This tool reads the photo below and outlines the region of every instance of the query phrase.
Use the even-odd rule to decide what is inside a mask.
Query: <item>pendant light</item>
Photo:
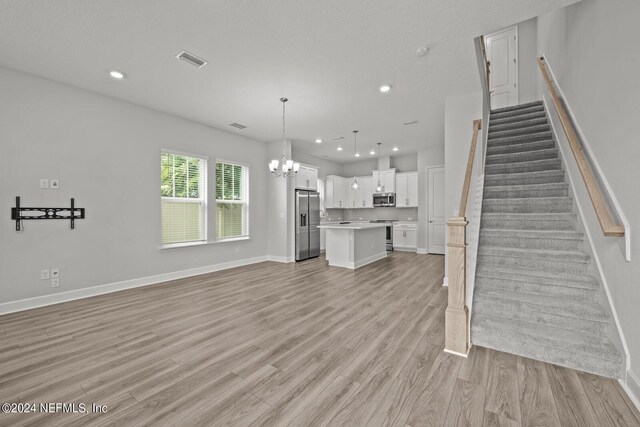
[[[381,193],[383,190],[380,180],[380,172],[379,168],[380,162],[380,153],[381,147],[380,147],[382,143],[378,142],[380,143],[377,143],[378,147],[378,178],[377,185],[376,189],[375,189],[377,193]]]
[[[272,175],[285,178],[291,174],[295,175],[299,170],[300,164],[290,159],[286,159],[285,151],[286,149],[285,126],[285,103],[289,100],[286,98],[280,98],[282,105],[283,116],[282,125],[283,151],[281,161],[274,159],[268,164],[269,169]],[[280,165],[282,170],[277,169]]]
[[[359,131],[357,130],[355,130],[353,131],[354,135],[354,153],[355,157],[359,157],[359,154],[357,150],[357,134]],[[359,188],[359,184],[357,181],[357,177],[354,176],[354,180],[351,186],[352,186],[353,189],[356,190]]]

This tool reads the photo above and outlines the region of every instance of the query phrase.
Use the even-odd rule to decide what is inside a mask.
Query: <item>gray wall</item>
[[[267,197],[266,144],[120,101],[4,68],[0,68],[0,135],[3,153],[0,157],[0,209],[3,219],[0,229],[0,303],[98,285],[266,255],[267,251],[267,217],[264,213]],[[160,148],[169,148],[210,156],[210,172],[216,157],[248,163],[250,168],[250,240],[160,251]],[[77,221],[76,230],[70,231],[68,221],[26,221],[23,234],[16,234],[13,223],[7,218],[16,196],[22,196],[24,206],[68,206],[70,197],[75,197],[79,206],[87,209],[87,219]],[[51,289],[49,281],[40,281],[40,269],[61,268],[61,286]],[[60,190],[39,190],[39,178],[60,179]],[[214,236],[214,204],[209,204],[209,235]],[[213,196],[214,180],[209,179],[209,194]]]
[[[292,156],[294,160],[305,164],[312,165],[318,167],[318,174],[319,178],[324,178],[328,175],[341,175],[343,170],[342,164],[337,163],[298,151],[299,150],[292,149]]]
[[[640,199],[636,185],[640,180],[640,171],[637,166],[640,153],[637,124],[640,113],[640,50],[637,45],[640,38],[640,27],[636,24],[640,13],[640,3],[632,0],[605,1],[601,0],[585,0],[567,8],[549,13],[538,18],[538,53],[546,56],[564,92],[568,102],[594,153],[595,158],[602,169],[631,226],[631,263],[624,260],[623,239],[603,237],[588,199],[581,200],[596,248],[596,252],[602,264],[617,314],[630,352],[631,366],[637,381],[640,376],[640,334],[638,330],[640,318],[640,241],[636,234],[640,227]],[[540,81],[539,94],[547,94]],[[636,388],[636,395],[640,398],[640,388]]]
[[[519,62],[518,70],[519,92],[519,103],[526,103],[535,101],[539,99],[537,89],[537,77],[539,72],[536,60],[537,52],[537,19],[534,18],[518,24],[518,52]]]

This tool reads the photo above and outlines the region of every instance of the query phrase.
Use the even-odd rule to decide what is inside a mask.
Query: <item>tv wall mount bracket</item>
[[[21,231],[21,221],[28,220],[41,220],[66,219],[70,220],[70,225],[71,229],[75,229],[75,219],[85,219],[85,208],[75,208],[75,199],[71,197],[70,207],[62,208],[30,207],[21,207],[20,202],[20,198],[19,195],[16,199],[16,206],[11,209],[11,219],[16,221],[16,230],[17,232]]]

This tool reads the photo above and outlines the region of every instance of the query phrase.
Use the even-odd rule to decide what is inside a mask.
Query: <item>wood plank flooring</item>
[[[640,426],[640,417],[615,381],[475,346],[467,360],[443,352],[445,311],[447,290],[441,286],[444,268],[442,256],[395,253],[390,257],[355,271],[328,267],[323,258],[293,264],[263,263],[8,315],[0,317],[0,402],[57,402],[107,405],[107,413],[62,413],[0,414],[0,426],[30,425],[101,426],[109,425],[370,426],[508,425],[513,426]]]

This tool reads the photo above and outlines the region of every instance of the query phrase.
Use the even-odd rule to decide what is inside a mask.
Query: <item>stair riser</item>
[[[521,230],[575,230],[576,226],[575,221],[565,220],[547,220],[543,221],[535,220],[505,219],[481,219],[481,227],[487,228]]]
[[[486,199],[483,204],[482,212],[487,213],[569,213],[573,212],[573,207],[571,202],[542,202],[520,203],[491,203],[497,201],[501,201],[501,199]]]
[[[528,172],[555,171],[561,170],[561,163],[559,159],[552,159],[534,163],[510,164],[501,164],[491,165],[487,164],[485,168],[485,175],[500,174],[526,173]]]
[[[574,276],[573,280],[562,276],[551,277],[545,276],[528,276],[523,273],[513,277],[513,281],[518,282],[534,282],[543,285],[566,287],[575,287],[598,291],[600,285],[594,279],[587,276]],[[495,270],[492,266],[485,267],[478,264],[477,271],[477,275],[485,277],[496,277]],[[500,274],[499,277],[503,278],[510,275],[508,274]]]
[[[523,282],[500,278],[476,276],[475,293],[481,289],[503,290],[522,293],[565,298],[571,298],[575,300],[598,301],[598,290],[561,286],[548,285],[529,282]]]
[[[511,124],[517,124],[517,126],[521,126],[522,124],[527,122],[531,120],[543,120],[547,121],[546,115],[543,110],[542,112],[537,112],[515,116],[503,118],[491,118],[489,123],[490,127],[497,126],[503,126]]]
[[[492,112],[490,116],[492,121],[495,119],[501,119],[509,117],[515,117],[529,114],[534,113],[544,113],[544,106],[533,106],[535,107],[522,108],[509,111],[501,112]]]
[[[525,190],[493,190],[490,186],[484,189],[484,199],[494,199],[517,198],[532,198],[555,197],[564,197],[568,196],[568,188],[549,188]]]
[[[505,131],[513,129],[519,129],[519,128],[535,126],[549,124],[546,116],[542,115],[542,116],[526,120],[517,121],[515,122],[499,123],[491,122],[490,125],[489,134]]]
[[[551,132],[543,132],[539,133],[535,133],[524,135],[510,137],[498,138],[489,138],[487,145],[487,148],[494,148],[500,146],[518,144],[553,139],[553,136]]]
[[[554,159],[558,158],[558,154],[557,149],[550,149],[546,150],[542,150],[520,153],[512,153],[504,155],[494,155],[486,157],[486,165],[503,164],[509,164],[542,160]]]
[[[550,149],[555,148],[555,141],[551,140],[544,140],[528,143],[507,145],[503,145],[494,147],[488,147],[487,151],[487,155],[503,154],[534,151],[542,149]]]
[[[492,316],[529,322],[569,330],[574,330],[589,335],[599,337],[604,337],[606,333],[606,323],[579,318],[562,316],[534,311],[517,306],[510,306],[490,301],[486,301],[479,297],[474,299],[474,310],[483,313],[491,313]]]
[[[543,174],[534,176],[523,176],[519,177],[517,176],[502,178],[492,175],[485,177],[485,186],[488,187],[495,186],[518,185],[532,185],[536,184],[559,183],[565,182],[564,173],[551,173],[547,174]]]
[[[563,239],[528,238],[516,237],[511,237],[481,236],[478,243],[482,246],[504,247],[511,248],[553,250],[579,250],[582,246],[583,242],[581,240]]]
[[[594,374],[610,378],[622,378],[623,374],[620,363],[607,363],[600,359],[592,357],[587,354],[581,356],[577,362],[575,359],[575,354],[572,355],[570,348],[563,349],[559,349],[551,347],[543,347],[531,342],[513,340],[510,342],[502,337],[497,337],[490,333],[485,333],[485,331],[474,331],[472,327],[471,339],[473,344],[476,345],[507,352],[521,356],[553,364],[581,370]]]
[[[540,259],[520,257],[508,257],[496,255],[490,255],[478,254],[478,262],[488,266],[491,265],[500,267],[517,268],[525,268],[543,271],[549,271],[561,273],[567,273],[586,274],[590,272],[590,264],[583,262],[565,261],[567,260]]]
[[[528,126],[521,126],[517,128],[504,130],[489,131],[489,139],[502,138],[521,135],[525,135],[533,133],[544,132],[549,132],[550,128],[548,124],[540,124],[542,125]]]

